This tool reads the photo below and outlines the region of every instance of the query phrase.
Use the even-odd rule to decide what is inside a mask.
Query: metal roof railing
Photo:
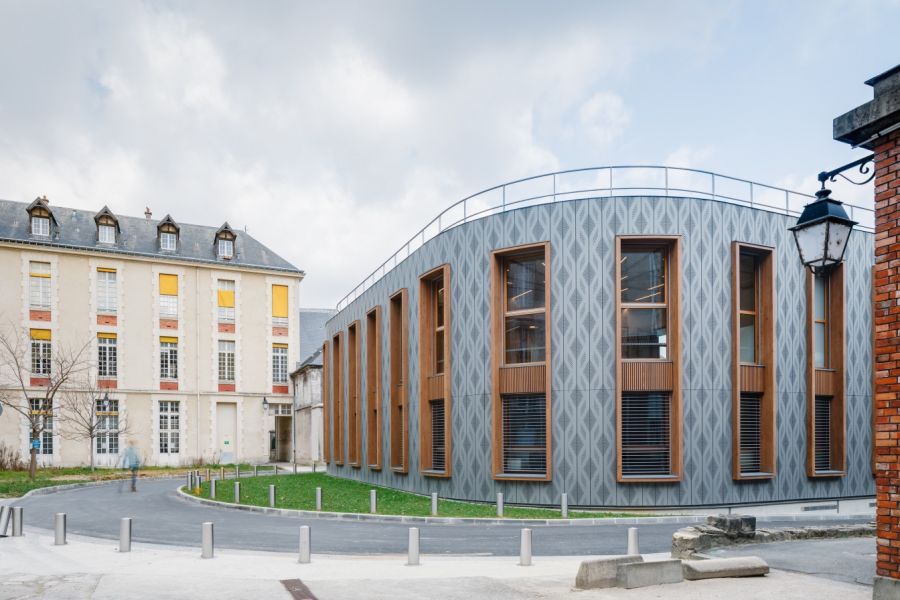
[[[814,196],[769,185],[701,170],[677,167],[644,165],[620,165],[567,170],[537,175],[494,186],[461,199],[444,210],[421,229],[338,302],[336,308],[342,310],[424,244],[442,232],[472,221],[519,208],[580,199],[645,195],[697,198],[725,202],[792,216],[799,216],[802,209]],[[858,229],[874,232],[874,212],[872,208],[844,203],[850,218],[859,222]]]

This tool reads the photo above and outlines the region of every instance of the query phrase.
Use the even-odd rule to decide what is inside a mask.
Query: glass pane
[[[755,316],[743,314],[740,317],[740,362],[747,363],[756,363],[756,343]]]
[[[630,302],[662,303],[666,301],[665,277],[666,259],[666,250],[662,248],[639,250],[623,250],[621,261],[621,302]]]
[[[442,280],[439,280],[436,284],[437,289],[436,298],[436,316],[435,314],[436,327],[443,327],[444,323],[444,288]]]
[[[823,323],[814,323],[814,366],[818,368],[827,368],[827,355],[826,348],[827,338],[826,325]]]
[[[622,358],[639,358],[662,359],[667,358],[667,311],[663,308],[622,308],[621,330]]]
[[[545,318],[542,314],[517,317],[508,317],[505,322],[506,329],[505,334],[505,360],[506,364],[541,362],[545,360]]]
[[[740,310],[747,311],[756,311],[756,285],[757,257],[749,254],[740,254],[740,272],[739,276],[740,288]]]
[[[506,259],[506,311],[513,311],[543,308],[545,304],[545,292],[544,288],[545,276],[544,256],[540,255],[528,257],[511,257]]]
[[[444,372],[444,331],[442,330],[436,332],[435,339],[435,373],[439,374]]]
[[[825,277],[821,276],[814,276],[814,319],[820,321],[825,321],[827,313],[827,281]]]

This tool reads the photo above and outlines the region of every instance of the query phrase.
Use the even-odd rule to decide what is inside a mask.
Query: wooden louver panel
[[[760,394],[750,393],[743,393],[740,398],[739,414],[740,428],[740,468],[741,474],[752,474],[759,473],[762,469],[762,447],[761,424],[762,398]]]
[[[652,393],[646,394],[624,393],[621,400],[621,434],[622,476],[627,477],[652,477],[669,476],[671,472],[671,396],[667,393]]]
[[[623,391],[668,391],[673,389],[674,377],[674,367],[672,362],[622,362],[621,386]]]
[[[547,469],[546,434],[546,399],[544,394],[538,395],[502,395],[503,428],[502,432],[503,472],[507,474],[526,475],[544,475]]]
[[[501,394],[508,393],[544,393],[546,388],[546,365],[531,365],[516,367],[508,366],[500,368],[500,390]]]

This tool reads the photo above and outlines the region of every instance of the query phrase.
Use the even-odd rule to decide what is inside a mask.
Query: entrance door
[[[217,403],[216,408],[216,420],[218,443],[218,449],[220,456],[219,462],[223,464],[236,463],[238,455],[236,432],[237,409],[235,403]]]
[[[276,418],[277,440],[277,447],[276,460],[280,462],[291,462],[291,421],[290,417],[280,416]]]

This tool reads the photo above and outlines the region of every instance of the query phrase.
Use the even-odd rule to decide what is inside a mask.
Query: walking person
[[[136,492],[136,484],[137,472],[140,465],[140,460],[134,440],[129,440],[128,445],[123,453],[122,460],[122,466],[126,469],[130,469],[131,473],[131,492]]]

